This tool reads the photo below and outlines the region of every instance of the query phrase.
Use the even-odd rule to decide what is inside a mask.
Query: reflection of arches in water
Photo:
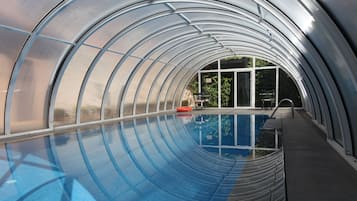
[[[120,197],[124,200],[137,200],[144,197],[150,199],[158,198],[164,200],[208,200],[216,198],[222,198],[227,199],[230,195],[231,190],[235,187],[237,179],[244,176],[245,172],[251,172],[246,167],[257,167],[253,165],[265,160],[264,158],[250,162],[246,159],[238,161],[213,155],[198,146],[193,139],[185,121],[174,116],[163,116],[161,117],[149,117],[145,119],[127,120],[120,123],[104,125],[98,127],[84,128],[71,133],[55,135],[30,141],[18,142],[18,146],[7,146],[10,152],[25,152],[29,156],[33,156],[27,162],[39,164],[40,169],[32,168],[32,174],[25,174],[26,181],[18,180],[19,184],[26,186],[26,191],[16,191],[16,196],[29,198],[40,195],[45,192],[54,192],[50,196],[62,195],[72,199],[77,198],[82,192],[87,199],[110,200]],[[34,179],[45,170],[49,175],[45,174],[47,180]],[[32,148],[31,143],[50,138],[50,143],[35,143]],[[25,172],[16,172],[17,176],[21,178]],[[266,171],[270,171],[272,164],[268,163]],[[277,160],[277,155],[271,155],[273,161]],[[259,168],[254,170],[256,174],[260,174]],[[30,181],[37,183],[36,185],[28,185]],[[249,188],[249,182],[244,186]],[[0,191],[6,189],[0,186]],[[27,149],[18,149],[25,146]],[[19,162],[20,166],[26,164]],[[256,189],[257,183],[253,183]],[[15,192],[7,191],[11,194]]]

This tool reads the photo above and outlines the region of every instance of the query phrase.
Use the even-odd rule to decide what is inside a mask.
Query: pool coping
[[[159,112],[143,114],[139,114],[134,116],[128,116],[117,118],[102,120],[88,122],[84,122],[79,124],[75,124],[60,126],[52,128],[41,129],[37,130],[21,132],[5,135],[0,136],[0,144],[4,144],[8,143],[13,142],[23,141],[32,139],[56,134],[65,131],[73,131],[74,129],[89,128],[96,125],[104,125],[117,122],[134,119],[143,118],[161,115],[170,114],[181,114],[185,115],[206,114],[262,114],[269,115],[272,113],[272,109],[251,108],[247,109],[223,108],[206,108],[202,109],[197,109],[190,112],[176,112],[175,110],[171,110]],[[286,114],[291,108],[279,108],[277,115]],[[303,108],[295,108],[295,110],[303,110]]]

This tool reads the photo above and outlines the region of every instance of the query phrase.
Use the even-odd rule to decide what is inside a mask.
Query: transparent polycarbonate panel
[[[179,40],[172,41],[169,46],[170,46],[169,49],[165,48],[160,49],[154,52],[150,57],[150,58],[155,59],[159,58],[161,62],[168,62],[171,57],[167,57],[166,55],[170,52],[177,52],[175,53],[180,52],[179,48],[182,47],[182,44],[187,44],[190,42],[194,42],[196,40],[191,40],[197,37],[199,37],[199,34],[190,34],[186,35],[182,35]],[[207,38],[206,36],[205,38]],[[188,40],[189,42],[187,42]],[[202,36],[201,37],[202,39]]]
[[[177,71],[180,73],[175,74],[174,80],[172,84],[172,88],[169,89],[169,91],[178,91],[174,94],[175,98],[175,106],[179,106],[181,99],[181,97],[185,91],[184,87],[186,87],[183,85],[179,83],[186,83],[190,80],[188,80],[192,75],[196,74],[199,69],[200,68],[208,63],[209,63],[215,60],[215,59],[225,57],[223,56],[217,56],[214,54],[208,54],[208,56],[203,56],[205,57],[199,56],[200,60],[199,62],[195,62],[191,61],[190,64],[186,64],[185,68],[181,71]],[[202,79],[202,75],[201,73],[201,77]],[[202,87],[202,83],[201,81],[201,85]],[[201,90],[201,92],[205,93]],[[169,93],[168,91],[168,95],[169,97]],[[227,54],[222,54],[225,55]]]
[[[239,0],[227,0],[224,2],[229,2],[227,3],[223,3],[215,2],[213,3],[217,3],[213,5],[209,4],[189,3],[173,3],[171,4],[175,6],[174,7],[179,9],[184,8],[189,8],[193,7],[200,8],[213,8],[230,9],[235,12],[241,13],[239,12],[243,11],[247,12],[248,11],[252,13],[257,13],[257,9],[256,5],[253,1]],[[211,2],[206,2],[209,3]]]
[[[132,75],[132,76],[131,80],[128,80],[128,86],[127,84],[126,94],[123,98],[124,104],[124,110],[123,112],[124,116],[131,115],[133,114],[134,96],[137,91],[139,83],[141,83],[141,79],[144,75],[145,74],[147,69],[149,68],[152,63],[152,60],[147,60],[143,62],[141,66],[137,66],[136,72],[133,72],[136,74]]]
[[[281,32],[280,34],[283,34],[287,39],[288,37],[290,41],[294,43],[298,40],[295,35],[289,29],[284,22],[283,22],[278,18],[274,15],[267,11],[268,10],[263,9],[266,14],[264,16],[265,20],[270,22],[270,23],[274,25],[275,28]],[[272,36],[274,40],[277,40],[278,38],[274,32]]]
[[[61,0],[38,0],[34,1],[14,0],[9,1],[2,1],[0,8],[0,23],[9,26],[14,27],[25,30],[31,32],[34,28],[48,12],[58,4]]]
[[[186,2],[184,3],[174,2],[170,4],[172,5],[172,6],[177,9],[192,8],[199,7],[208,8],[212,7],[211,8],[214,6],[206,5],[207,4],[193,3]]]
[[[83,97],[81,109],[81,116],[80,121],[85,122],[95,120],[100,120],[100,113],[104,90],[110,75],[113,71],[114,68],[118,62],[121,58],[121,55],[109,52],[106,52],[100,59],[94,68],[91,74],[84,92]],[[104,112],[108,113],[111,111],[106,111]]]
[[[170,97],[166,98],[166,109],[164,110],[172,110],[173,108],[173,106],[174,102],[173,104],[174,101],[172,96],[168,96]]]
[[[188,68],[190,69],[184,77],[185,78],[182,78],[180,83],[178,83],[177,87],[177,91],[175,96],[175,100],[174,107],[177,107],[181,105],[186,106],[188,103],[185,102],[185,97],[187,97],[187,93],[188,93],[192,96],[193,94],[187,91],[187,87],[188,87],[190,81],[192,81],[192,77],[196,77],[197,86],[196,90],[197,92],[194,93],[198,93],[198,83],[197,70],[193,68]],[[192,105],[194,105],[194,99],[193,101],[192,99],[193,103]],[[193,100],[193,97],[192,98]]]
[[[173,40],[183,35],[191,33],[197,33],[197,30],[196,30],[189,26],[186,26],[181,28],[169,31],[159,35],[147,41],[142,45],[141,44],[140,48],[135,51],[134,51],[132,55],[140,57],[142,57],[151,51],[156,47],[160,47],[159,49],[160,51],[160,48],[165,50],[171,47],[173,43]]]
[[[124,53],[128,51],[130,48],[134,47],[143,39],[150,36],[151,35],[160,30],[166,31],[165,27],[167,27],[174,24],[182,24],[184,23],[182,19],[178,16],[176,15],[169,15],[164,17],[163,17],[152,20],[136,28],[129,32],[117,41],[110,49],[116,51]]]
[[[181,67],[177,67],[173,73],[172,73],[168,79],[168,84],[165,84],[163,89],[160,93],[159,99],[160,101],[160,110],[164,110],[165,109],[164,104],[165,106],[165,100],[166,98],[167,102],[166,108],[171,109],[172,109],[173,104],[171,99],[173,99],[173,91],[177,89],[173,88],[178,85],[175,84],[183,79],[183,76],[191,75],[187,73],[188,69],[186,68],[193,69],[193,65],[195,68],[199,68],[202,66],[195,66],[199,61],[202,62],[203,57],[201,56],[207,54],[213,52],[213,54],[215,53],[217,48],[208,47],[208,50],[206,47],[204,51],[200,50],[203,48],[200,48],[194,51],[187,51],[183,54],[173,60],[172,63],[174,63],[178,62]],[[181,70],[182,66],[185,66],[185,68]],[[169,88],[170,83],[171,84],[173,85]]]
[[[148,99],[149,103],[149,112],[156,112],[157,110],[157,103],[160,91],[160,89],[164,84],[165,79],[174,67],[174,65],[165,65],[161,72],[158,75],[151,87]]]
[[[199,68],[203,66],[197,66],[197,64],[201,64],[204,65],[210,61],[206,62],[211,57],[206,55],[214,55],[218,53],[224,49],[221,47],[217,47],[217,45],[212,45],[214,46],[209,46],[202,49],[203,48],[198,49],[198,52],[197,50],[192,52],[192,53],[193,54],[188,57],[180,58],[184,60],[178,65],[184,65],[187,69],[189,65],[190,66],[194,68]],[[204,64],[201,63],[203,62]]]
[[[181,52],[179,53],[186,51],[187,48],[193,44],[199,41],[209,41],[208,37],[207,36],[191,35],[190,33],[190,35],[182,37],[183,42],[181,42],[172,46],[174,48],[172,48],[168,51],[163,52],[161,51],[155,52],[151,58],[155,58],[160,57],[160,61],[165,62],[169,62],[173,57],[177,55],[178,52]]]
[[[148,6],[147,6],[136,9],[121,15],[108,23],[101,28],[88,38],[85,43],[99,47],[103,47],[106,42],[108,41],[118,33],[124,30],[128,26],[141,21],[149,16],[162,11],[169,10],[167,9],[169,8],[162,4],[156,4]]]
[[[153,85],[153,83],[157,77],[160,71],[165,64],[161,63],[157,63],[152,65],[148,71],[144,73],[145,79],[144,77],[141,81],[140,79],[140,88],[138,88],[136,96],[137,96],[136,101],[136,114],[138,114],[145,113],[146,109],[146,105],[149,92],[150,89]]]
[[[173,109],[175,103],[174,102],[176,97],[174,96],[181,95],[179,92],[179,87],[177,86],[181,85],[180,86],[184,84],[185,82],[176,76],[176,77],[171,76],[169,79],[169,88],[168,86],[167,90],[163,91],[164,96],[164,100],[166,100],[166,110],[170,110]],[[181,69],[183,70],[178,73],[186,78],[190,75],[187,74],[188,69]],[[178,68],[180,67],[175,67]]]
[[[43,39],[37,39],[33,45],[24,61],[21,70],[18,75],[12,102],[11,113],[11,132],[18,132],[44,128],[47,128],[48,111],[50,91],[52,74],[53,74],[58,62],[61,60],[66,50],[69,46],[68,45],[51,40]]]
[[[176,48],[174,49],[176,50],[165,53],[164,57],[170,60],[168,61],[173,64],[180,64],[178,63],[182,61],[182,58],[192,55],[192,52],[196,52],[198,50],[203,49],[210,46],[216,45],[216,41],[213,41],[213,39],[207,38],[208,39],[199,40],[186,43],[184,43]]]
[[[203,52],[209,52],[209,49],[213,47],[214,46],[219,46],[215,43],[217,42],[211,42],[207,41],[209,42],[203,42],[198,44],[194,43],[189,44],[185,44],[186,47],[187,48],[182,51],[179,52],[179,55],[177,52],[172,54],[172,58],[168,61],[172,64],[176,65],[180,65],[184,62],[186,58],[193,58],[192,54],[197,54],[197,52],[205,51]]]
[[[198,89],[198,73],[195,73],[194,77],[190,80],[185,90],[184,90],[181,102],[182,106],[195,106],[195,100],[194,96],[199,92]]]
[[[237,34],[222,34],[217,32],[215,35],[217,39],[218,40],[225,44],[231,44],[229,43],[236,44],[253,45],[260,47],[268,48],[270,49],[273,43],[271,43],[265,39],[260,38],[256,38],[256,36],[252,35],[244,35],[240,34],[238,38]]]
[[[118,70],[115,75],[107,93],[107,99],[105,103],[104,102],[105,108],[105,118],[107,119],[112,118],[119,117],[121,98],[123,97],[121,97],[123,90],[124,85],[126,82],[130,73],[140,61],[140,59],[133,57],[128,57],[125,61],[121,66],[119,66]]]
[[[306,34],[310,32],[314,27],[315,20],[305,8],[299,1],[294,1],[288,4],[285,2],[280,1],[276,0],[272,0],[272,3],[281,11],[291,19],[292,19],[297,26]]]
[[[232,41],[228,41],[230,42],[222,42],[225,47],[230,48],[234,51],[237,51],[239,55],[244,54],[241,56],[248,57],[250,65],[251,67],[252,62],[252,58],[251,60],[250,56],[256,56],[256,54],[252,55],[246,56],[248,54],[244,51],[249,51],[258,53],[260,52],[266,54],[264,55],[268,55],[272,54],[272,51],[268,49],[270,49],[271,48],[263,47],[259,46],[255,44],[248,44],[244,42],[244,43],[237,41],[239,42]]]
[[[176,92],[174,96],[174,106],[173,106],[174,108],[180,106],[181,106],[182,99],[185,91],[186,85],[187,81],[188,83],[187,79],[191,77],[191,74],[188,75],[184,77],[186,78],[181,80],[181,85],[180,83],[178,84]]]
[[[4,120],[5,104],[8,86],[12,71],[18,55],[27,37],[26,35],[18,32],[15,32],[0,28],[0,43],[2,47],[0,57],[0,134],[4,132]]]
[[[232,5],[240,7],[240,8],[256,15],[258,15],[258,12],[257,5],[254,1],[238,0],[226,0],[227,4],[232,4]]]
[[[208,106],[213,107],[217,107],[218,105],[218,73],[201,73],[201,92],[206,95],[207,95],[211,96],[209,98]]]
[[[200,25],[200,26],[204,32],[208,32],[213,34],[218,33],[226,33],[233,34],[238,35],[236,34],[242,35],[240,34],[247,35],[251,35],[262,40],[269,40],[267,39],[268,37],[267,32],[260,32],[260,30],[250,29],[248,29],[244,27],[239,26],[235,24],[223,24],[220,26],[215,25],[217,24],[211,23],[210,24],[206,24]]]
[[[322,6],[328,13],[333,18],[335,22],[338,26],[344,30],[343,32],[346,37],[350,41],[350,46],[351,44],[356,51],[357,49],[357,37],[355,37],[357,34],[357,24],[355,21],[355,17],[350,17],[352,16],[356,16],[354,15],[356,7],[356,2],[357,1],[353,0],[335,1],[333,0],[321,0],[323,1],[319,1],[319,2]],[[305,1],[302,1],[306,4],[310,4]],[[350,6],[354,4],[355,6]],[[315,3],[310,3],[313,4]]]
[[[219,21],[223,23],[233,23],[243,27],[246,27],[251,29],[255,29],[260,31],[264,31],[263,27],[261,26],[256,26],[253,21],[235,13],[229,12],[224,12],[224,10],[222,14],[202,12],[189,13],[185,13],[185,14],[188,18],[194,22],[198,22],[203,20],[215,22],[215,21]]]
[[[89,27],[94,24],[97,20],[102,18],[108,13],[131,3],[128,1],[120,1],[106,0],[100,1],[100,3],[96,0],[77,0],[73,1],[67,6],[54,18],[50,21],[41,34],[43,34],[60,39],[72,42]]]
[[[56,98],[54,116],[54,122],[56,126],[68,124],[75,123],[76,113],[76,109],[79,93],[80,88],[84,77],[87,70],[90,64],[99,50],[97,49],[86,46],[81,46],[71,60],[61,80],[60,86],[59,86]]]
[[[169,76],[167,80],[168,80],[165,84],[163,89],[160,93],[160,110],[164,110],[165,108],[165,99],[166,101],[166,109],[168,110],[173,109],[175,92],[176,92],[178,84],[185,76],[189,76],[189,74],[187,74],[188,68],[187,66],[190,66],[195,64],[195,62],[193,62],[192,58],[194,58],[198,51],[197,50],[192,52],[188,50],[184,55],[186,56],[181,56],[176,59],[179,64],[180,67],[175,67],[175,70]],[[172,61],[172,63],[177,63],[173,61]],[[190,61],[189,63],[187,62]]]
[[[159,93],[159,98],[158,96],[159,104],[159,111],[161,111],[165,110],[165,99],[167,95],[169,86],[171,85],[169,85],[172,81],[172,76],[171,76],[165,81],[167,82],[163,83],[163,86],[160,92]],[[172,101],[171,99],[171,103],[172,105]]]

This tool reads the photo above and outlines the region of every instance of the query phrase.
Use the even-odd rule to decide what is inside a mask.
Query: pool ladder
[[[273,112],[270,116],[270,118],[274,118],[274,115],[277,111],[280,106],[283,102],[288,102],[290,103],[292,118],[294,118],[294,103],[291,99],[285,98],[281,100],[280,100],[278,104],[275,108]]]

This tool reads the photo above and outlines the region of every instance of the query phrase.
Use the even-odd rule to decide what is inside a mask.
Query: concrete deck
[[[296,112],[295,119],[286,118],[282,120],[283,132],[283,144],[285,152],[285,158],[288,201],[357,201],[357,173],[331,146],[327,143],[325,135],[311,120],[304,112]]]

